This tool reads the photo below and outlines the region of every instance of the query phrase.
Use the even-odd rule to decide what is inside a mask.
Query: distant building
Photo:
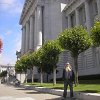
[[[1,65],[0,66],[0,73],[4,71],[7,71],[7,66]]]
[[[15,75],[15,70],[14,66],[8,65],[0,65],[0,73],[4,71],[6,71],[11,75]]]
[[[100,0],[25,0],[25,4],[24,4],[20,20],[20,25],[22,25],[22,39],[21,56],[31,50],[32,51],[36,50],[41,47],[45,40],[51,40],[56,39],[60,32],[61,32],[66,28],[74,27],[74,26],[78,25],[82,25],[89,31],[92,26],[93,26],[94,20],[99,19],[100,19]],[[78,58],[79,64],[78,62],[79,68],[79,76],[90,75],[95,75],[100,74],[100,48],[95,48],[97,49],[91,48],[87,50],[79,55],[79,60]],[[65,51],[60,56],[59,62],[58,65],[60,67],[56,68],[60,71],[57,74],[57,78],[60,78],[62,75],[62,69],[65,63],[68,61],[73,65],[73,60],[71,57],[69,52]],[[52,79],[52,76],[51,77]]]

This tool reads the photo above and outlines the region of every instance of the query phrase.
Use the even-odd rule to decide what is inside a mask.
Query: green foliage
[[[0,77],[6,77],[7,75],[7,71],[3,71],[0,73]]]
[[[94,46],[96,46],[96,47],[100,46],[100,21],[96,21],[94,25],[91,29],[91,37],[93,41]]]
[[[30,68],[31,65],[29,57],[31,55],[25,55],[21,57],[20,60],[17,61],[15,65],[15,68],[16,72],[22,72],[22,71],[26,72],[28,68]]]
[[[49,41],[45,43],[42,48],[39,49],[33,53],[33,60],[32,61],[34,62],[35,66],[39,66],[39,71],[41,67],[43,69],[41,70],[49,74],[52,73],[53,69],[54,66],[56,69],[56,65],[57,63],[59,58],[59,54],[60,54],[62,50],[57,41]]]
[[[23,71],[26,72],[29,67],[29,62],[28,55],[25,55],[20,58],[20,63],[21,61]]]
[[[22,61],[18,60],[15,65],[15,71],[19,73],[21,73],[23,71],[21,62]]]
[[[78,55],[82,52],[86,50],[90,47],[92,46],[92,41],[88,33],[85,29],[85,28],[82,27],[82,26],[78,26],[76,27],[64,30],[65,31],[61,33],[58,38],[59,42],[59,43],[61,46],[63,48],[70,51],[72,56],[74,60],[75,74],[75,85],[79,84],[78,83]]]
[[[59,54],[61,53],[62,49],[58,43],[58,41],[56,40],[51,40],[53,41],[49,41],[44,44],[43,47],[44,50],[47,55],[47,56],[51,56],[55,57]]]
[[[45,53],[45,60],[48,64],[55,65],[56,65],[57,61],[58,63],[59,55],[62,51],[62,49],[58,43],[58,41],[57,40],[53,40],[51,41],[46,42],[43,46],[43,49]]]
[[[78,26],[76,27],[64,30],[65,31],[61,33],[58,38],[59,42],[62,47],[63,48],[67,50],[71,51],[72,55],[72,56],[76,56],[80,54],[82,52],[89,48],[92,44],[92,42],[88,33],[82,26]]]
[[[43,59],[44,53],[42,48],[39,48],[38,50],[32,53],[32,59],[33,65],[41,67],[43,64]]]

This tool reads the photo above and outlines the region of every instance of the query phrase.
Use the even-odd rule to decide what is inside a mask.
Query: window
[[[84,26],[85,27],[86,18],[85,11],[85,7],[82,5],[79,9],[79,17],[80,25]]]
[[[94,0],[94,9],[93,13],[94,11],[94,15],[95,17],[98,13],[97,4],[96,0]]]
[[[75,12],[73,12],[70,17],[71,17],[71,27],[74,27],[76,24]]]
[[[91,26],[93,26],[95,17],[98,13],[97,4],[96,0],[90,0],[89,3],[90,16],[91,20]]]

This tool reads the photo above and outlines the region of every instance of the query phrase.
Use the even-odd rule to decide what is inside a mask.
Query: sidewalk
[[[21,85],[21,87],[27,89],[34,90],[42,92],[44,92],[56,95],[62,96],[63,92],[63,90],[57,89],[51,89],[43,87],[38,87],[26,85]],[[74,97],[78,99],[85,100],[100,100],[100,94],[94,93],[86,93],[78,92],[74,92]],[[68,95],[67,95],[69,98],[69,92],[68,90]]]

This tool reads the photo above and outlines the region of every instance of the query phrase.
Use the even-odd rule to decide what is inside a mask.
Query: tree
[[[59,58],[59,55],[62,51],[62,49],[59,44],[57,40],[51,40],[53,41],[49,41],[45,43],[44,42],[43,49],[45,53],[44,54],[44,58],[43,56],[44,60],[43,58],[44,61],[42,61],[49,65],[49,68],[50,66],[52,70],[53,68],[53,76],[54,74],[53,80],[54,86],[56,83],[56,69]]]
[[[94,25],[91,29],[91,37],[93,41],[93,44],[95,47],[99,47],[100,45],[100,21],[96,21]]]
[[[28,63],[29,69],[32,69],[32,84],[34,81],[34,59],[35,59],[33,55],[33,53],[30,53],[28,56],[28,61],[27,59]]]
[[[0,40],[0,52],[1,54],[2,46],[3,44],[1,38]]]
[[[78,26],[76,27],[64,30],[59,36],[58,38],[59,42],[59,43],[61,46],[63,48],[70,51],[72,56],[74,60],[75,72],[75,83],[77,86],[78,82],[78,55],[82,52],[83,52],[89,48],[90,46],[91,48],[92,43],[91,39],[87,31],[81,26]]]
[[[25,73],[25,81],[27,84],[27,75],[26,77],[27,70],[30,66],[29,58],[28,53],[27,55],[23,55],[20,59],[20,63],[22,64],[22,69]]]
[[[7,75],[7,71],[3,71],[0,73],[0,77],[6,77]]]
[[[33,60],[32,57],[33,57],[32,53],[28,53],[30,54],[24,55],[20,58],[21,59],[17,61],[15,65],[15,69],[17,73],[18,72],[22,73],[24,70],[25,74],[25,82],[27,82],[27,78],[26,73],[27,73],[27,69],[33,69],[33,66],[34,64],[32,60]],[[20,75],[21,75],[21,74],[20,73]],[[32,79],[33,79],[33,78],[32,77]]]
[[[17,60],[16,64],[15,65],[15,71],[16,73],[20,73],[20,82],[21,80],[21,73],[23,72],[22,65],[20,60]]]
[[[43,56],[42,58],[43,54],[43,52],[42,48],[39,48],[38,50],[32,53],[29,57],[30,62],[31,66],[39,67],[41,70],[41,83],[43,83],[43,76],[42,69],[44,65],[43,61],[42,60]],[[33,75],[32,74],[32,76],[33,76]]]
[[[51,73],[53,73],[53,69],[50,64],[44,63],[42,70],[43,72],[47,74],[47,81],[48,83],[48,78]],[[38,72],[40,72],[40,68],[39,67]]]

